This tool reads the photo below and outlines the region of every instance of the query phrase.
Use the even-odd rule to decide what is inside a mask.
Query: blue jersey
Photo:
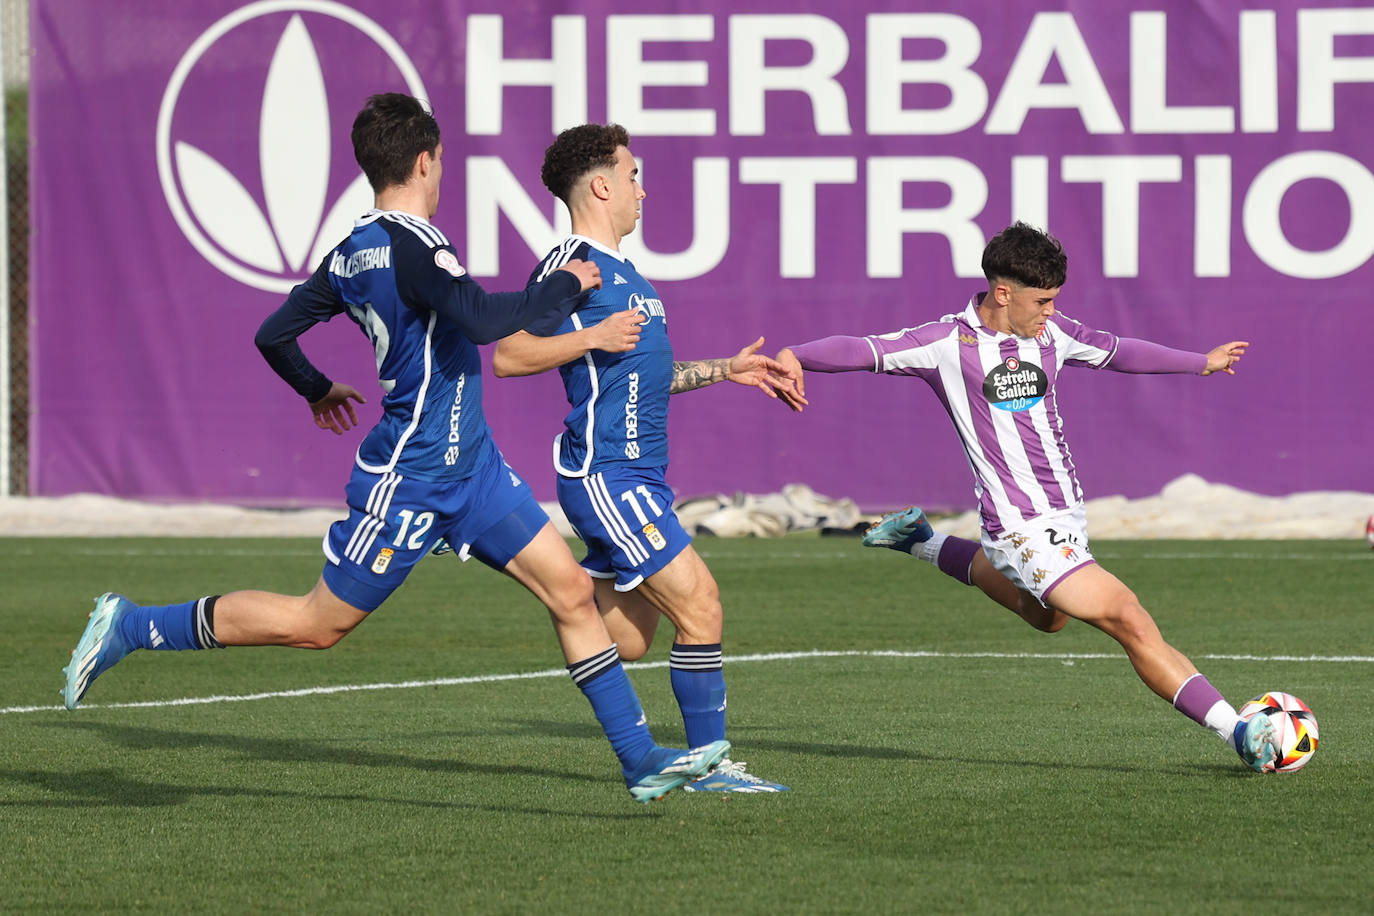
[[[667,423],[673,361],[664,308],[653,287],[628,260],[585,237],[571,236],[542,260],[531,279],[539,280],[572,258],[594,261],[601,271],[602,284],[569,316],[556,326],[544,320],[527,328],[535,334],[567,333],[597,324],[615,312],[634,307],[645,316],[637,346],[629,352],[613,353],[595,350],[559,368],[571,409],[555,445],[555,469],[563,477],[581,477],[609,466],[666,467],[668,463]]]
[[[434,481],[466,479],[493,444],[481,404],[481,362],[476,343],[486,343],[515,332],[539,317],[557,322],[576,306],[580,283],[565,271],[521,292],[488,294],[466,274],[445,236],[428,221],[404,212],[373,210],[356,221],[351,235],[326,256],[309,280],[295,288],[284,306],[264,323],[256,341],[275,370],[312,403],[327,394],[331,383],[307,362],[294,340],[305,328],[345,312],[372,341],[381,389],[383,416],[359,446],[356,462],[363,470]]]

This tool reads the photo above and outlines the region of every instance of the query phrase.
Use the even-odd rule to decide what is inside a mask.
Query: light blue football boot
[[[122,595],[107,593],[96,599],[96,606],[64,672],[66,676],[66,684],[62,692],[67,709],[75,709],[95,679],[136,648],[127,643],[119,628],[119,622],[125,614],[137,606]]]
[[[731,746],[727,740],[719,740],[709,744],[688,750],[657,748],[648,754],[641,764],[642,769],[640,774],[627,780],[629,791],[636,801],[647,803],[662,796],[692,780],[710,773],[728,755]]]
[[[1249,767],[1258,772],[1273,772],[1278,753],[1274,727],[1268,715],[1257,713],[1248,719],[1238,722],[1233,732],[1232,743],[1241,758]]]
[[[684,785],[683,790],[689,792],[724,792],[767,793],[789,791],[787,786],[768,781],[748,772],[744,761],[734,761],[724,757],[715,770]]]
[[[870,547],[884,547],[908,553],[914,545],[927,541],[935,534],[920,507],[912,507],[886,514],[876,523],[868,528],[862,538],[862,545]]]

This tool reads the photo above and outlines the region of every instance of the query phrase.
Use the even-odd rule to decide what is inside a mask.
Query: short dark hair
[[[392,185],[404,185],[409,179],[417,156],[423,152],[435,153],[440,143],[440,129],[430,109],[420,100],[402,93],[383,93],[370,96],[353,122],[351,137],[356,161],[363,170],[374,191],[379,192]]]
[[[566,203],[576,180],[596,169],[615,167],[617,149],[622,146],[629,148],[630,138],[626,129],[619,124],[585,124],[562,131],[545,152],[540,178],[551,193]]]
[[[1000,279],[1012,281],[1026,287],[1045,289],[1054,289],[1063,286],[1067,275],[1067,256],[1061,243],[1047,232],[1021,221],[1018,221],[996,235],[985,248],[980,265],[990,285]]]

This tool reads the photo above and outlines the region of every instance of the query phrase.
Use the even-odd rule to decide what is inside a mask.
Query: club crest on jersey
[[[992,406],[1002,410],[1018,412],[1028,410],[1040,403],[1048,389],[1048,378],[1043,370],[1037,365],[1009,356],[988,373],[983,384],[983,394]]]
[[[459,278],[466,274],[466,270],[459,262],[454,254],[446,249],[435,249],[434,258],[435,264],[455,278]]]
[[[642,532],[649,543],[656,550],[663,550],[667,545],[666,539],[653,523],[643,526]]]
[[[391,561],[394,554],[394,550],[388,547],[380,550],[371,567],[372,572],[379,575],[385,573]]]

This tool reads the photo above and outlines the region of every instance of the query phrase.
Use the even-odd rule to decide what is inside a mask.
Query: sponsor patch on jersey
[[[1039,366],[1013,357],[1007,357],[1004,361],[993,368],[985,378],[983,385],[984,396],[993,407],[1008,411],[1026,411],[1040,403],[1048,389],[1048,377]]]
[[[662,301],[657,298],[647,298],[638,293],[632,293],[628,299],[627,306],[645,315],[645,323],[654,317],[664,318],[666,324],[666,314]]]
[[[392,559],[395,551],[391,548],[382,548],[379,552],[371,567],[371,571],[379,575],[385,573]]]
[[[970,334],[961,334],[958,337],[959,343],[966,345],[975,345],[978,343],[977,338]]]
[[[455,255],[450,251],[441,248],[436,250],[434,254],[434,260],[437,266],[446,271],[451,275],[456,278],[462,277],[466,273],[465,269],[459,262]]]
[[[655,550],[663,550],[667,545],[666,539],[653,523],[644,526],[642,530],[643,534],[650,544]]]

